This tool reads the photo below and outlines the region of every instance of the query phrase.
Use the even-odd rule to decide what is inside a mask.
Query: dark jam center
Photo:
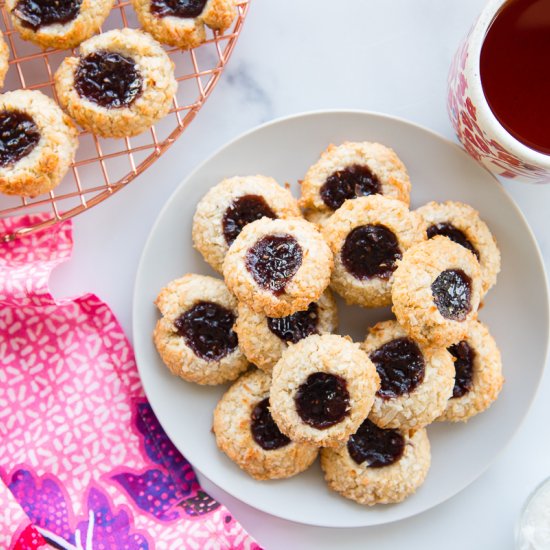
[[[184,18],[191,18],[198,17],[202,13],[207,2],[207,0],[152,0],[151,5],[151,12],[158,17],[163,17],[172,16]]]
[[[302,262],[302,249],[296,240],[291,235],[268,235],[255,243],[248,251],[246,255],[246,266],[256,282],[262,287],[278,295],[283,293],[285,287],[298,270]]]
[[[341,422],[349,413],[349,394],[346,381],[341,377],[328,373],[319,372],[309,375],[306,381],[299,387],[295,398],[296,408],[299,415],[304,422],[313,427],[320,430],[328,428]]]
[[[180,316],[174,323],[177,332],[184,338],[186,343],[198,357],[208,361],[218,361],[233,351],[238,345],[237,334],[232,330],[235,322],[235,315],[229,310],[217,304],[210,302],[199,302]]]
[[[256,195],[246,195],[237,199],[227,208],[223,217],[222,224],[224,236],[227,244],[231,245],[246,225],[261,218],[266,217],[273,219],[277,217],[273,211],[262,196]]]
[[[291,440],[286,435],[282,434],[273,419],[269,409],[269,399],[265,398],[255,406],[251,414],[251,429],[253,437],[256,443],[265,450],[274,450],[280,448],[289,444]]]
[[[317,327],[319,318],[318,307],[317,303],[311,303],[306,311],[300,311],[285,317],[279,318],[272,318],[268,317],[267,321],[269,330],[282,340],[286,342],[295,343],[312,334],[318,333]]]
[[[363,279],[378,277],[384,279],[388,279],[396,268],[396,261],[403,257],[395,234],[384,225],[365,225],[353,229],[347,236],[341,252],[342,261],[346,269],[356,278]]]
[[[2,111],[0,114],[0,166],[3,167],[13,164],[29,154],[35,147],[40,139],[40,133],[38,128],[33,119],[25,113],[18,111]]]
[[[82,0],[19,0],[16,4],[13,12],[20,20],[23,26],[36,31],[41,27],[56,24],[64,24],[69,22],[76,18],[80,10]]]
[[[454,367],[455,365],[455,383],[452,397],[455,398],[461,397],[470,391],[473,385],[473,368],[475,356],[475,352],[466,341],[462,341],[448,348],[448,350],[455,358]]]
[[[139,70],[133,60],[116,52],[98,51],[81,58],[75,77],[75,87],[79,95],[107,109],[126,107],[133,103],[142,92],[143,80]]]
[[[457,321],[464,321],[471,310],[471,280],[469,276],[461,270],[446,270],[439,275],[431,285],[432,292],[436,306],[443,317]]]
[[[430,226],[427,230],[427,235],[430,239],[437,235],[447,236],[448,238],[474,253],[479,260],[479,253],[462,231],[450,223],[439,223]]]
[[[385,399],[394,398],[411,392],[423,381],[425,372],[425,363],[422,353],[417,344],[408,338],[398,338],[386,343],[371,353],[370,357],[375,365],[381,380],[381,387],[376,394]]]
[[[355,198],[361,196],[366,196],[374,194],[380,194],[381,190],[380,182],[376,175],[366,166],[357,165],[353,165],[341,170],[337,171],[331,174],[321,188],[320,192],[322,199],[327,206],[333,210],[338,209],[346,200]]]
[[[367,463],[367,466],[376,468],[391,465],[397,461],[402,457],[405,446],[405,442],[403,437],[398,431],[389,429],[382,429],[378,427],[368,419],[366,419],[355,434],[351,436],[347,444],[349,453],[352,459],[358,464]]]

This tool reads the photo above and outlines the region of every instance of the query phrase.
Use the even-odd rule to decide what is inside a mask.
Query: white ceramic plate
[[[257,128],[225,146],[181,183],[160,214],[143,251],[135,286],[133,324],[136,357],[146,393],[161,423],[180,451],[210,480],[229,493],[256,508],[287,520],[320,526],[351,527],[380,524],[408,517],[430,508],[453,496],[479,476],[513,436],[533,400],[545,362],[548,334],[548,296],[544,268],[536,242],[523,216],[498,182],[454,144],[425,129],[404,121],[377,114],[347,111],[312,113],[286,118]],[[430,200],[461,200],[476,207],[497,238],[502,254],[502,269],[497,285],[490,291],[479,317],[489,326],[501,349],[506,383],[499,399],[489,410],[463,425],[437,424],[428,427],[432,447],[432,466],[425,484],[405,502],[395,505],[364,508],[329,491],[325,485],[318,464],[296,478],[261,483],[250,478],[217,449],[211,429],[212,412],[225,387],[203,387],[187,383],[170,375],[152,345],[151,334],[158,316],[153,301],[159,289],[168,282],[188,272],[213,274],[192,246],[191,235],[192,217],[197,203],[209,188],[225,177],[258,173],[273,176],[280,182],[289,182],[297,194],[297,182],[329,143],[339,143],[345,140],[381,142],[394,148],[408,168],[412,182],[412,206],[416,207]],[[340,311],[340,332],[362,341],[368,326],[389,316],[389,310],[365,310],[341,306]]]

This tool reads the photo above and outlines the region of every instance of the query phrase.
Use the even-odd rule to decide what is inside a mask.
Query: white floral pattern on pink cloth
[[[191,466],[172,444],[160,426],[144,396],[130,345],[109,307],[91,294],[74,299],[54,300],[48,289],[48,279],[53,268],[70,257],[72,246],[71,223],[66,222],[49,230],[0,245],[0,504],[0,547],[20,550],[42,548],[48,540],[61,548],[87,550],[184,549],[256,550],[260,548],[225,508],[201,490]],[[19,218],[1,219],[2,232],[10,232],[26,220]]]

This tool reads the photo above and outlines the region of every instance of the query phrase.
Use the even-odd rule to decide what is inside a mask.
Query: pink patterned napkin
[[[131,347],[109,307],[92,294],[73,299],[54,300],[48,289],[48,279],[53,268],[70,257],[72,246],[71,224],[67,222],[52,229],[11,242],[0,244],[0,478],[0,547],[20,550],[47,547],[47,542],[64,549],[94,550],[151,549],[259,549],[257,545],[225,508],[201,490],[191,466],[172,444],[156,419],[143,393]],[[0,230],[10,231],[23,222],[22,218],[0,219]]]

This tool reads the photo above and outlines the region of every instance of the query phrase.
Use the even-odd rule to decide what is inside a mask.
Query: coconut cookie
[[[370,195],[381,195],[404,202],[407,207],[410,201],[410,180],[405,167],[394,151],[378,143],[362,142],[363,143],[346,142],[339,146],[330,145],[320,158],[307,172],[301,184],[301,194],[300,205],[306,210],[306,218],[317,223],[322,223],[347,200]]]
[[[364,505],[395,503],[400,502],[415,492],[424,481],[430,466],[431,458],[430,446],[426,430],[420,429],[411,435],[406,431],[383,429],[367,419],[345,445],[335,449],[321,449],[321,465],[329,487],[347,498]]]
[[[477,321],[470,323],[468,332],[464,340],[448,348],[453,357],[456,374],[452,396],[447,403],[447,407],[437,420],[458,421],[466,421],[473,416],[485,410],[497,399],[503,384],[501,356],[496,343],[485,325]]]
[[[7,44],[2,35],[0,33],[0,89],[4,84],[5,78],[9,68],[9,49]]]
[[[159,294],[155,302],[162,315],[154,330],[153,339],[161,358],[172,373],[188,381],[203,384],[214,385],[233,380],[248,367],[248,362],[238,346],[238,336],[233,330],[237,315],[237,302],[222,281],[211,277],[193,274],[188,274],[169,283]]]
[[[143,28],[161,42],[166,44],[184,49],[190,49],[198,46],[206,40],[205,25],[216,30],[223,31],[229,28],[236,15],[236,0],[132,0],[133,7]]]
[[[316,227],[305,220],[297,219],[284,220],[263,218],[246,225],[229,249],[223,265],[223,273],[228,288],[236,295],[237,299],[255,311],[273,317],[283,317],[308,308],[309,304],[318,300],[328,285],[333,264],[332,253]]]
[[[76,47],[82,42],[97,33],[110,12],[115,0],[6,0],[6,6],[11,16],[12,23],[23,39],[28,40],[44,48],[51,48],[67,49]]]
[[[399,322],[410,336],[420,343],[446,347],[463,339],[467,335],[469,322],[476,319],[481,295],[481,274],[479,264],[474,255],[464,247],[443,236],[436,236],[429,240],[418,244],[406,251],[394,274],[392,291],[393,311]]]
[[[194,216],[192,233],[194,246],[214,269],[221,272],[226,253],[245,225],[263,217],[274,219],[301,218],[301,214],[296,201],[289,191],[281,186],[272,178],[260,176],[234,177],[226,179],[212,188],[200,201]]]
[[[497,275],[500,270],[500,253],[495,240],[488,227],[480,218],[478,212],[467,204],[451,201],[441,203],[431,202],[415,211],[425,219],[428,239],[438,235],[442,235],[447,237],[471,251],[476,257],[480,263],[482,280],[482,293],[484,294],[496,283]]]
[[[451,354],[444,348],[432,348],[419,345],[413,341],[396,321],[384,321],[372,327],[362,347],[374,364],[380,377],[381,385],[376,395],[369,417],[379,428],[394,428],[404,430],[410,429],[417,430],[431,423],[445,410],[455,382],[455,371]]]
[[[331,287],[346,300],[347,304],[357,304],[366,307],[379,307],[391,304],[391,288],[395,269],[398,261],[409,247],[425,238],[421,218],[410,213],[406,205],[401,201],[390,199],[382,196],[375,195],[346,202],[322,227],[322,232],[334,255],[334,268],[331,280]]]
[[[62,111],[53,100],[38,91],[17,90],[0,95],[0,191],[9,195],[34,196],[50,191],[59,184],[73,161],[78,144],[78,133],[72,122]]]
[[[294,344],[312,334],[326,334],[331,333],[335,330],[337,323],[337,310],[335,301],[330,291],[326,290],[318,301],[310,304],[306,310],[297,312],[288,316],[279,318],[268,317],[260,313],[255,312],[243,303],[239,304],[239,313],[235,330],[239,337],[239,344],[249,361],[266,372],[271,373],[273,367],[290,344]]]
[[[60,103],[64,110],[85,129],[104,137],[125,137],[140,134],[168,113],[177,88],[173,63],[160,45],[146,33],[126,28],[103,33],[82,43],[79,57],[66,57],[55,74],[55,88]]]
[[[214,414],[213,430],[218,447],[235,463],[253,477],[261,480],[287,478],[306,470],[316,459],[318,450],[315,446],[292,441],[279,430],[270,413],[269,399],[271,379],[265,372],[255,370],[240,377],[223,396],[217,405]]]
[[[273,418],[282,432],[293,440],[321,446],[333,447],[343,444],[368,415],[379,386],[379,378],[371,361],[358,345],[345,338],[335,335],[311,335],[285,350],[273,370],[270,401]]]

